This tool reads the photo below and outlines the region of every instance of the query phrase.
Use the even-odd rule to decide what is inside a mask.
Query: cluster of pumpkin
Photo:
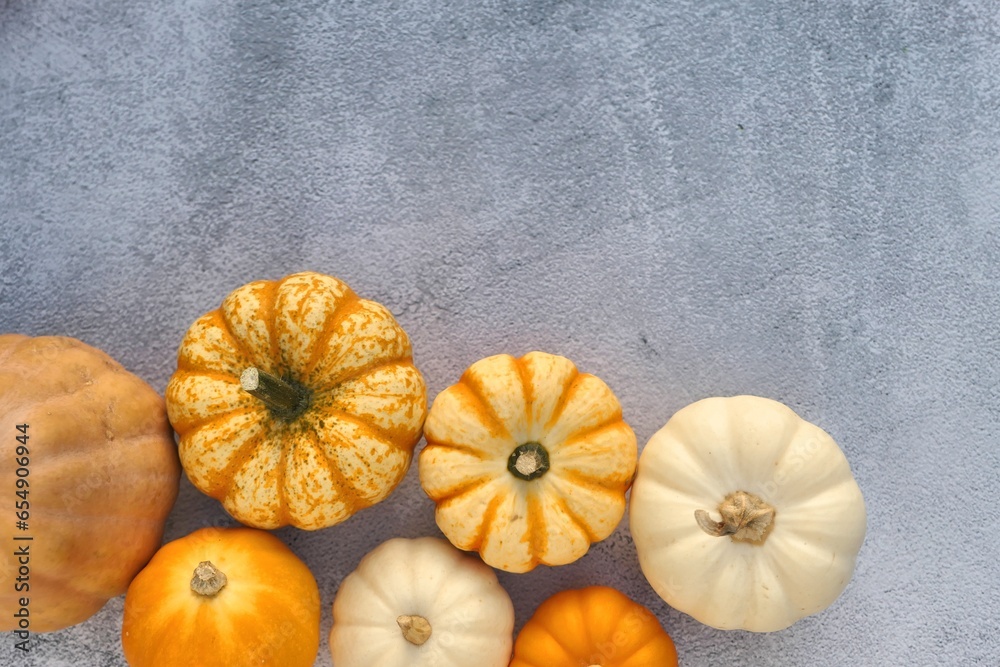
[[[312,272],[240,287],[191,326],[182,343],[165,399],[106,355],[70,338],[0,335],[0,435],[29,424],[31,525],[40,533],[32,551],[31,618],[34,631],[54,630],[81,622],[127,588],[122,636],[125,656],[132,667],[187,665],[312,665],[319,647],[320,603],[316,581],[305,564],[267,530],[289,525],[311,530],[332,526],[387,497],[406,474],[419,438],[428,442],[419,455],[419,482],[436,505],[436,521],[447,538],[391,539],[366,556],[336,592],[330,646],[335,667],[413,665],[661,667],[678,664],[673,644],[653,614],[618,591],[598,586],[560,593],[543,603],[512,643],[513,607],[491,567],[515,573],[574,562],[615,529],[623,517],[630,487],[630,528],[643,574],[668,604],[714,627],[772,632],[829,606],[846,586],[865,532],[865,504],[842,451],[827,434],[775,401],[750,396],[705,399],[679,411],[647,444],[639,461],[635,435],[623,419],[621,405],[607,385],[562,357],[534,351],[520,358],[500,354],[475,363],[427,409],[425,382],[413,364],[409,339],[384,306],[360,298],[341,281]],[[205,528],[159,548],[165,519],[176,500],[179,464],[196,487],[217,500],[246,528]],[[0,563],[1,628],[9,629],[17,565],[6,553]],[[5,462],[0,488],[14,488],[14,474]],[[5,461],[15,458],[6,439],[0,445]]]

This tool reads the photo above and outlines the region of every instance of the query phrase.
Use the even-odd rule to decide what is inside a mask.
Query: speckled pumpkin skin
[[[359,298],[342,280],[316,273],[298,273],[276,281],[255,281],[233,291],[218,309],[201,316],[186,333],[178,352],[178,368],[165,390],[170,421],[180,437],[179,449],[182,466],[195,487],[220,501],[232,516],[249,526],[272,529],[289,524],[311,530],[333,525],[386,498],[406,474],[427,411],[424,379],[413,364],[410,340],[386,308],[377,303]],[[241,388],[240,373],[252,366],[307,389],[312,395],[307,409],[291,420],[277,417],[261,401]]]

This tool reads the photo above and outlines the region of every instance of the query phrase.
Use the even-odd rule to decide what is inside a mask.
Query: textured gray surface
[[[869,532],[854,580],[831,610],[773,635],[726,633],[704,627],[660,603],[642,577],[625,527],[574,565],[500,577],[515,601],[519,627],[544,597],[568,585],[615,584],[652,608],[672,633],[685,666],[995,665],[1000,651],[1000,579],[997,575],[1000,263],[1000,5],[991,0],[828,2],[357,2],[0,2],[0,331],[70,334],[104,349],[162,392],[187,325],[242,282],[310,268],[340,276],[364,296],[384,302],[408,330],[432,397],[480,356],[540,349],[564,354],[614,387],[642,443],[678,408],[703,396],[753,393],[780,399],[833,434],[845,449],[869,504]],[[389,536],[435,534],[432,506],[419,489],[414,468],[396,495],[340,526],[316,533],[278,531],[315,571],[323,593],[323,641],[317,665],[330,665],[325,638],[337,584],[367,550]],[[30,659],[21,659],[3,638],[0,664],[120,666],[120,597],[84,625],[38,638]],[[226,516],[185,482],[167,531],[171,539]]]

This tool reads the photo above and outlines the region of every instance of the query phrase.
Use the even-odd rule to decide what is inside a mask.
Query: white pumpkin
[[[649,441],[642,452],[630,500],[630,526],[642,570],[656,592],[670,605],[712,627],[766,632],[783,629],[802,618],[826,609],[843,591],[851,577],[866,530],[866,514],[862,495],[841,449],[828,434],[776,401],[752,396],[703,399],[678,411]]]
[[[510,598],[500,585],[494,572],[477,558],[467,555],[439,538],[424,537],[415,539],[394,538],[383,543],[363,558],[356,570],[344,579],[334,601],[330,647],[334,667],[507,667],[511,655],[514,612]]]

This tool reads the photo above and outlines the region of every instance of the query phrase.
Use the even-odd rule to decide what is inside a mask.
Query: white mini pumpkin
[[[439,538],[424,537],[415,539],[394,538],[383,543],[363,558],[357,569],[344,579],[334,601],[330,647],[334,667],[507,667],[511,655],[514,612],[510,598],[500,585],[494,572],[477,558],[467,555]]]
[[[712,627],[766,632],[783,629],[802,618],[826,609],[841,593],[851,577],[866,530],[866,514],[862,495],[841,449],[828,434],[776,401],[752,396],[703,399],[678,411],[649,441],[642,452],[630,500],[630,526],[642,570],[656,592],[670,605]]]

